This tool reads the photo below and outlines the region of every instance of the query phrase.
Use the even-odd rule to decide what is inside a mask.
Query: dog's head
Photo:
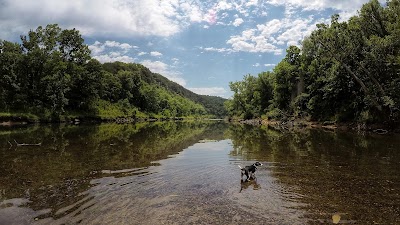
[[[252,164],[257,167],[258,166],[262,166],[263,164],[259,162],[255,162],[257,163]]]

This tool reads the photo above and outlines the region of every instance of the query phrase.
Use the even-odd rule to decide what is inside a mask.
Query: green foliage
[[[136,72],[138,72],[142,81],[148,84],[153,84],[163,88],[167,91],[183,97],[201,105],[205,108],[206,114],[210,115],[214,115],[220,118],[224,117],[227,113],[224,107],[224,103],[226,99],[219,97],[215,96],[211,96],[199,95],[192,92],[184,88],[178,84],[174,82],[170,81],[166,78],[157,73],[153,73],[147,68],[142,65],[133,63],[127,64],[119,62],[112,63],[105,63],[103,66],[104,70],[112,74],[114,74],[121,70],[126,70]],[[141,105],[146,104],[145,99],[141,99],[143,100],[138,104]]]
[[[299,117],[310,117],[315,120],[358,121],[374,122],[391,121],[400,121],[400,24],[399,20],[400,12],[400,0],[387,0],[387,6],[383,7],[377,0],[372,0],[362,7],[358,15],[351,18],[347,21],[339,22],[339,15],[333,15],[330,24],[318,24],[316,29],[303,41],[301,50],[291,45],[287,50],[287,55],[274,69],[270,74],[273,86],[272,98],[266,94],[262,94],[261,103],[252,98],[245,97],[247,92],[255,92],[248,84],[248,76],[230,88],[236,93],[233,98],[226,106],[230,116],[237,116],[246,117],[251,109],[265,108],[268,103],[272,103],[267,110],[268,118]],[[260,116],[255,113],[249,113],[253,117]]]
[[[230,88],[234,93],[233,99],[229,100],[225,103],[225,107],[228,112],[228,116],[237,116],[241,118],[248,119],[259,117],[264,113],[266,109],[269,105],[269,101],[272,97],[272,86],[270,78],[271,74],[269,73],[261,73],[258,77],[254,77],[250,75],[246,75],[243,80],[244,81],[232,82],[230,84]]]
[[[92,108],[96,109],[97,111],[96,115],[103,119],[111,119],[119,117],[134,117],[138,116],[139,117],[137,108],[133,107],[129,104],[128,100],[124,99],[126,100],[121,100],[116,103],[112,103],[104,100],[96,100],[98,101],[92,103]]]
[[[139,64],[127,64],[119,62],[113,63],[105,63],[103,66],[106,74],[106,78],[109,82],[106,83],[103,92],[105,98],[111,101],[114,99],[127,99],[131,105],[137,107],[142,111],[147,113],[163,115],[169,117],[178,117],[194,115],[204,115],[208,113],[204,106],[189,98],[168,89],[168,84],[173,83],[160,75],[151,73],[147,68]],[[113,78],[112,73],[117,74],[117,80]],[[116,84],[116,85],[109,86],[110,82]],[[179,86],[181,90],[187,90],[180,86]]]
[[[48,25],[45,28],[39,27],[34,31],[30,30],[27,36],[21,36],[22,44],[18,47],[21,49],[16,58],[21,60],[18,66],[18,71],[15,75],[18,86],[15,90],[9,90],[8,94],[15,94],[15,100],[11,101],[6,101],[7,106],[3,107],[19,110],[28,110],[37,113],[45,114],[49,113],[56,118],[65,112],[69,100],[68,93],[71,89],[71,82],[74,78],[73,75],[77,74],[80,68],[90,57],[90,53],[88,47],[83,44],[83,40],[77,30],[62,30],[56,24]],[[7,50],[0,53],[7,57]]]
[[[274,73],[275,77],[274,82],[274,106],[280,109],[285,110],[289,110],[289,107],[293,90],[294,88],[294,84],[296,76],[295,72],[295,67],[288,62],[284,60],[279,63],[274,69]]]
[[[0,121],[7,121],[11,119],[13,121],[28,121],[33,123],[38,122],[39,122],[39,117],[33,114],[29,113],[11,112],[3,113],[5,112],[0,112]]]
[[[296,117],[303,117],[307,115],[307,104],[309,101],[310,95],[306,93],[302,93],[296,97],[291,103],[292,103],[291,108],[293,109],[295,118]]]
[[[21,72],[22,66],[22,50],[19,44],[0,40],[0,108],[7,110],[11,107],[6,103],[17,104],[21,104],[19,103],[22,94],[18,76]]]

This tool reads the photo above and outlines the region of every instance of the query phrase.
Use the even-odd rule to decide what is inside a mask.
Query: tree
[[[261,107],[261,112],[259,113],[265,113],[268,109],[268,107],[272,104],[274,87],[273,86],[274,79],[274,75],[273,73],[268,71],[269,72],[264,72],[259,74],[258,77],[258,84],[260,92],[260,97],[261,97],[260,101]]]
[[[21,36],[22,43],[22,47],[24,54],[24,62],[26,66],[22,80],[23,89],[27,91],[27,103],[31,103],[34,108],[39,109],[48,108],[52,113],[57,115],[63,113],[68,103],[68,93],[71,89],[70,81],[81,80],[75,77],[80,75],[82,71],[82,67],[90,57],[90,52],[87,46],[83,44],[83,40],[78,31],[74,29],[70,30],[63,30],[56,24],[52,24],[42,28],[40,25],[35,31],[31,30],[27,36]]]
[[[290,111],[290,101],[296,96],[292,93],[296,93],[295,88],[296,84],[296,80],[297,74],[296,67],[292,65],[287,61],[283,59],[274,69],[274,73],[275,77],[274,84],[274,98],[273,102],[275,107],[283,111]]]
[[[363,36],[369,37],[373,35],[375,35],[379,37],[384,37],[389,35],[389,31],[388,33],[386,26],[387,18],[385,12],[385,10],[381,5],[378,0],[370,0],[370,1],[362,6],[359,16],[360,20],[359,19],[361,29],[363,33]]]
[[[234,93],[233,98],[231,103],[226,103],[227,110],[231,110],[230,114],[237,115],[245,119],[249,119],[261,116],[262,112],[261,107],[261,95],[258,80],[257,78],[250,75],[245,75],[243,81],[233,82],[230,83],[230,88]]]
[[[74,63],[70,63],[71,79],[70,85],[70,89],[67,94],[67,97],[69,101],[67,108],[71,110],[82,111],[90,111],[95,110],[91,108],[93,102],[100,98],[104,90],[105,82],[110,82],[106,85],[113,85],[112,81],[105,81],[105,73],[102,69],[102,66],[100,62],[94,59],[90,59],[86,64],[82,66],[78,64]]]
[[[84,44],[84,40],[81,36],[79,32],[79,31],[74,28],[70,30],[66,29],[64,31],[63,29],[57,38],[58,45],[58,48],[64,60],[69,62],[73,62],[80,65],[86,64],[86,63],[90,58],[90,51],[87,45]]]
[[[19,105],[23,103],[25,97],[21,90],[20,83],[18,79],[19,74],[21,73],[20,70],[23,56],[21,47],[19,44],[0,40],[0,103],[0,109],[7,110],[14,106]]]

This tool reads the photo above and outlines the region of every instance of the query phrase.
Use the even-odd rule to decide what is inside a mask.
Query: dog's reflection
[[[255,177],[253,178],[252,178],[248,180],[247,179],[245,180],[242,179],[240,180],[241,188],[239,192],[239,193],[243,190],[249,188],[251,186],[252,186],[254,191],[255,190],[261,189],[261,187],[257,182],[257,178]]]

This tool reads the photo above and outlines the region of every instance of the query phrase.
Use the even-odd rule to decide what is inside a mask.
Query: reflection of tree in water
[[[375,135],[363,136],[351,133],[337,132],[330,132],[319,130],[301,130],[282,133],[278,131],[264,127],[255,127],[239,125],[230,127],[226,134],[232,139],[233,149],[230,155],[245,158],[243,159],[264,161],[274,163],[270,168],[273,176],[290,192],[294,194],[293,200],[304,204],[300,208],[308,210],[311,221],[318,223],[322,220],[330,221],[335,212],[341,214],[341,222],[356,222],[371,224],[375,222],[385,224],[394,224],[399,223],[400,210],[400,172],[397,167],[400,160],[400,152],[396,150],[400,143],[400,138],[396,137]]]
[[[101,172],[105,170],[118,170],[147,167],[155,164],[153,162],[177,153],[203,139],[223,139],[223,129],[227,126],[223,123],[177,122],[157,122],[146,124],[111,124],[71,126],[67,125],[39,126],[7,131],[0,135],[0,143],[4,143],[0,150],[2,161],[0,165],[0,190],[3,190],[0,201],[15,198],[23,198],[31,200],[26,205],[35,210],[51,208],[53,210],[43,217],[51,216],[56,218],[72,211],[88,201],[82,193],[91,187],[90,180],[109,175]],[[11,149],[7,142],[14,139],[25,143],[42,142],[42,146],[19,147]],[[55,215],[59,209],[76,204],[79,200],[83,201],[66,212]],[[133,173],[119,173],[112,176],[131,176]]]

